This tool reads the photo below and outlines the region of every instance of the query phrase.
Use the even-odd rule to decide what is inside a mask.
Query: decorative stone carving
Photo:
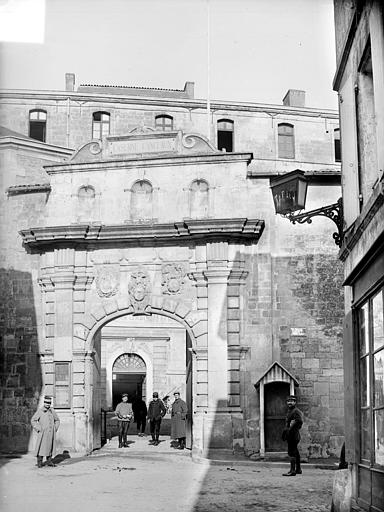
[[[131,302],[135,313],[139,313],[144,311],[149,302],[150,290],[150,280],[148,274],[142,270],[138,270],[132,274],[128,286],[128,290]]]
[[[183,265],[175,263],[171,263],[163,265],[162,270],[162,290],[164,294],[173,295],[177,294],[181,291],[185,281],[185,277],[186,273]]]
[[[119,287],[120,277],[120,272],[118,266],[104,265],[96,268],[96,288],[97,292],[100,297],[108,298],[114,296],[117,292]]]

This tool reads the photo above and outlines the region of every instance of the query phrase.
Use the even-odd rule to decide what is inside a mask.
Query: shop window
[[[134,183],[131,190],[130,216],[132,220],[141,221],[148,220],[152,220],[152,205],[153,187],[147,180],[141,180]]]
[[[362,463],[369,465],[377,465],[384,466],[384,321],[383,288],[358,309],[359,341],[359,358],[360,414],[360,456]]]
[[[294,126],[286,123],[282,123],[278,125],[278,157],[286,159],[294,159],[295,157]]]
[[[168,115],[159,115],[155,117],[155,126],[156,130],[163,131],[172,131],[173,129],[173,117]]]
[[[54,401],[54,406],[57,408],[71,408],[71,396],[70,373],[70,363],[66,362],[61,362],[59,363],[55,363],[55,378]]]
[[[341,145],[340,132],[339,128],[338,128],[334,130],[334,150],[335,162],[341,162]]]
[[[38,140],[42,142],[46,142],[46,133],[47,113],[43,110],[32,110],[29,114],[29,136],[33,139]]]
[[[226,119],[222,119],[217,122],[217,146],[220,151],[229,152],[233,152],[234,142],[233,138],[234,130],[234,121]]]
[[[100,140],[105,137],[109,135],[110,131],[110,114],[106,112],[93,112],[92,134],[92,138]]]
[[[190,218],[204,218],[208,217],[209,207],[209,188],[208,183],[204,180],[196,180],[192,182],[190,189]]]

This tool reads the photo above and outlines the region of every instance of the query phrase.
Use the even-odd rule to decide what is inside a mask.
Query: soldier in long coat
[[[38,434],[35,449],[35,455],[37,458],[37,467],[41,468],[43,465],[43,457],[46,456],[46,465],[50,466],[54,466],[52,459],[52,454],[54,456],[56,439],[56,431],[58,430],[60,423],[59,419],[55,411],[51,408],[52,398],[45,395],[44,400],[43,407],[34,414],[31,420],[32,427]]]
[[[179,443],[178,449],[185,449],[186,433],[186,420],[188,411],[186,402],[184,402],[180,397],[180,393],[175,391],[174,395],[175,399],[172,405],[171,418],[171,439],[177,439]]]

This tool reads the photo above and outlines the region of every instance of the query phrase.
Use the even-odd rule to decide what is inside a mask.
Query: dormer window
[[[278,157],[285,159],[294,159],[295,157],[294,125],[286,123],[282,123],[278,125]]]
[[[173,129],[173,117],[168,115],[159,115],[155,117],[155,129],[159,131],[172,131]]]
[[[47,115],[46,111],[37,109],[35,110],[31,110],[29,114],[29,137],[42,142],[46,142],[46,127]]]
[[[92,134],[92,138],[100,140],[105,137],[109,135],[110,131],[110,114],[107,112],[93,112]]]
[[[220,151],[229,152],[233,152],[233,143],[234,123],[232,120],[226,119],[222,119],[217,122],[217,146]]]

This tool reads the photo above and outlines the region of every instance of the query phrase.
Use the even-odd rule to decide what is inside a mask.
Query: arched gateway
[[[109,137],[101,142],[93,142],[81,148],[67,163],[45,167],[51,178],[51,192],[47,206],[46,225],[22,231],[24,245],[29,251],[40,255],[40,281],[43,303],[44,346],[41,351],[43,363],[45,392],[53,395],[61,422],[59,441],[62,446],[86,453],[100,446],[100,410],[102,387],[100,383],[108,377],[101,363],[102,328],[111,321],[124,316],[139,317],[163,316],[175,320],[185,331],[185,341],[167,354],[169,365],[184,351],[186,394],[191,410],[193,449],[201,453],[213,448],[232,448],[244,439],[240,383],[243,355],[247,349],[242,340],[242,307],[244,299],[243,285],[248,273],[246,267],[247,255],[263,233],[264,221],[240,216],[243,207],[237,203],[234,210],[223,216],[223,206],[213,192],[222,180],[232,180],[238,188],[241,180],[246,181],[247,166],[251,159],[251,153],[219,153],[202,137],[195,135],[186,136],[179,132],[148,132],[119,137]],[[199,218],[189,219],[189,185],[196,178],[212,185],[208,219],[206,207]],[[151,206],[145,210],[151,219],[131,218],[132,186],[139,181],[151,183]],[[95,189],[95,205],[88,209],[89,221],[78,223],[78,190],[85,186]],[[159,365],[156,349],[146,352],[146,366]],[[64,366],[68,376],[66,383],[57,379],[59,366],[62,375]]]

